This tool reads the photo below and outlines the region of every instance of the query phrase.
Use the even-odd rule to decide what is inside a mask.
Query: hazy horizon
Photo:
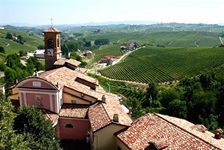
[[[4,25],[9,24],[25,24],[33,26],[46,25],[52,24],[50,18],[53,18],[53,25],[84,24],[92,23],[97,24],[102,24],[110,22],[142,22],[165,23],[169,23],[173,22],[178,23],[189,23],[196,24],[200,23],[207,24],[224,24],[224,19],[221,21],[222,7],[224,4],[223,0],[161,0],[140,0],[136,1],[124,0],[85,0],[81,1],[69,0],[60,0],[56,1],[52,0],[40,0],[36,1],[24,0],[16,1],[18,0],[0,0],[1,3],[0,8],[0,24]]]

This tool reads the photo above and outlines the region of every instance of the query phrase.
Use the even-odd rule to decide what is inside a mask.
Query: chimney
[[[119,122],[119,118],[118,114],[114,114],[113,119],[114,122]]]
[[[104,94],[102,97],[102,102],[105,103],[106,103],[106,96]]]
[[[215,138],[217,139],[221,139],[223,134],[223,130],[220,128],[218,129],[216,129],[215,132]]]

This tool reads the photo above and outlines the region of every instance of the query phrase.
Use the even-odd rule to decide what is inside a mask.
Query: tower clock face
[[[48,48],[53,48],[53,40],[51,39],[49,39],[47,45],[48,43]]]
[[[48,49],[47,52],[47,54],[52,56],[53,54],[53,49]]]

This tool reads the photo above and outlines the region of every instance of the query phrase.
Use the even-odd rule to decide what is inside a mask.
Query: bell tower
[[[61,58],[61,50],[60,39],[60,35],[61,31],[51,26],[51,27],[43,31],[44,35],[45,50],[44,54],[45,60],[45,68],[46,72],[48,70],[54,69],[54,62]]]

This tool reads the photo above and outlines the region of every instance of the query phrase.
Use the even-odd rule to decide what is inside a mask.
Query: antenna
[[[53,18],[50,18],[51,22],[51,27],[53,27]]]

